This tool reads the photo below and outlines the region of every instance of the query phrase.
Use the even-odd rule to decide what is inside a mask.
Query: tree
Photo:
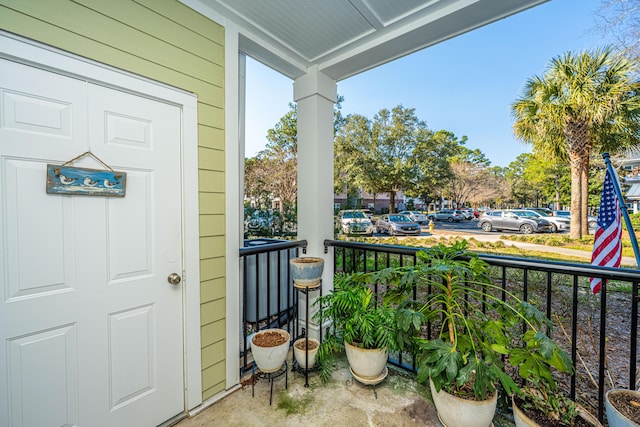
[[[426,202],[442,197],[443,189],[450,182],[454,175],[451,166],[450,159],[459,154],[461,149],[467,140],[466,135],[459,139],[450,131],[440,130],[431,134],[426,138],[421,138],[418,142],[414,151],[418,172],[412,185],[404,189],[405,193],[409,196],[419,198]]]
[[[444,192],[456,207],[462,207],[472,195],[485,190],[485,181],[490,178],[490,174],[486,173],[490,166],[490,162],[482,152],[478,149],[469,149],[460,144],[454,154],[447,159],[450,165],[451,176],[447,181],[443,182],[444,188]],[[466,142],[466,137],[464,137],[462,142]]]
[[[263,173],[267,175],[261,184],[275,197],[279,198],[285,212],[294,208],[297,198],[297,104],[289,103],[290,109],[273,128],[268,130],[267,135],[268,142],[265,149],[258,153],[257,157]]]
[[[357,198],[359,190],[368,182],[361,175],[361,166],[364,160],[359,158],[364,151],[358,148],[364,145],[370,145],[371,134],[370,133],[370,124],[367,118],[361,115],[353,114],[346,117],[337,132],[334,141],[334,189],[335,193],[346,193],[347,200],[353,200]]]
[[[245,173],[245,196],[253,201],[258,209],[267,209],[271,207],[272,196],[272,192],[269,186],[269,181],[268,170],[263,160],[257,157],[245,159],[244,171]]]
[[[631,56],[640,60],[640,0],[603,0],[601,7],[598,10],[599,21],[598,26],[605,34],[610,33],[617,39],[620,48],[624,50]]]
[[[360,115],[350,115],[346,117],[336,137],[336,153],[348,154],[336,168],[336,179],[346,181],[368,190],[373,194],[389,193],[390,199],[389,211],[393,212],[395,207],[395,195],[397,191],[409,189],[417,181],[419,170],[416,158],[416,149],[421,142],[433,135],[424,122],[415,115],[415,110],[398,105],[391,110],[381,109],[371,121]]]
[[[292,216],[296,211],[295,207],[297,200],[297,104],[289,103],[290,110],[275,124],[273,128],[267,131],[267,144],[264,150],[260,151],[255,158],[245,159],[245,195],[257,201],[262,209],[270,208],[271,199],[279,198],[282,204],[282,209],[285,217]],[[334,129],[339,128],[343,120],[340,110],[343,97],[339,95],[334,110]]]
[[[545,153],[551,153],[560,160],[565,152],[571,169],[571,238],[578,238],[587,233],[587,224],[589,157],[593,148],[603,151],[619,152],[627,147],[635,145],[640,141],[640,130],[638,122],[640,115],[639,83],[631,78],[638,67],[631,59],[607,48],[575,54],[568,52],[553,59],[544,75],[540,77],[536,76],[528,80],[522,95],[511,107],[514,118],[514,131],[517,137]]]

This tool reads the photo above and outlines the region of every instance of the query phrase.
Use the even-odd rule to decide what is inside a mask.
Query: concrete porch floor
[[[430,394],[429,388],[416,382],[415,376],[390,366],[387,378],[375,388],[377,399],[372,386],[363,385],[353,380],[345,359],[341,359],[330,383],[323,385],[315,373],[309,373],[309,388],[304,387],[305,380],[303,374],[288,371],[288,390],[285,390],[285,375],[275,379],[273,386],[273,404],[269,405],[269,381],[263,378],[255,384],[255,397],[253,397],[250,380],[240,389],[192,417],[178,422],[177,427],[231,426],[325,426],[329,427],[390,426],[428,426],[441,427]],[[495,426],[514,425],[496,416]],[[288,360],[291,367],[291,355]]]

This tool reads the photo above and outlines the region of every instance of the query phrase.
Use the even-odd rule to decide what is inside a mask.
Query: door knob
[[[178,285],[181,281],[181,276],[176,273],[171,273],[168,277],[167,279],[170,284],[174,285]]]

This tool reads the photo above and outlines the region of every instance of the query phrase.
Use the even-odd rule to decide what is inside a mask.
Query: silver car
[[[421,231],[420,225],[410,219],[408,216],[400,214],[384,214],[377,220],[376,227],[376,232],[381,233],[387,233],[392,236],[395,235],[419,235]]]
[[[420,212],[416,211],[400,211],[399,214],[408,216],[411,220],[419,224],[425,224],[429,221],[428,220],[427,216]]]
[[[445,220],[449,222],[459,222],[465,219],[464,215],[461,211],[457,210],[449,209],[444,209],[435,212],[428,215],[428,219],[435,221],[441,220]]]
[[[487,232],[494,230],[498,231],[503,230],[508,230],[519,231],[524,234],[530,234],[536,232],[549,232],[551,229],[551,223],[534,212],[522,210],[495,210],[486,212],[479,218],[478,227]]]

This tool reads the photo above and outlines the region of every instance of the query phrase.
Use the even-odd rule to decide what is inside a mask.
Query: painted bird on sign
[[[69,178],[66,176],[61,174],[60,173],[59,178],[62,184],[69,185],[73,183],[78,179],[76,178]]]

